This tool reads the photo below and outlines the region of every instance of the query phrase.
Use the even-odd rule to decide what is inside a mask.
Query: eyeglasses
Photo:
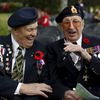
[[[72,26],[77,26],[77,27],[81,25],[81,20],[75,19],[71,20],[63,20],[62,24],[63,23],[65,26],[66,24],[66,27],[71,25],[72,24],[74,25]]]

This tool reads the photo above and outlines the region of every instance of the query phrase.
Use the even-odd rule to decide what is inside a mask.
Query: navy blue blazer
[[[0,45],[3,45],[3,48],[5,48],[5,52],[3,56],[3,62],[4,66],[0,66],[0,96],[8,98],[9,100],[13,100],[14,94],[15,91],[18,84],[18,82],[11,79],[11,68],[12,64],[13,52],[12,48],[11,35],[7,35],[9,36],[0,36]],[[46,65],[43,66],[42,73],[41,75],[38,74],[36,64],[37,61],[34,59],[33,55],[37,50],[41,51],[45,53],[45,49],[44,48],[38,41],[34,41],[34,42],[33,46],[27,49],[26,50],[25,57],[24,55],[25,62],[26,60],[25,66],[24,81],[22,82],[27,83],[35,83],[44,82],[49,83],[48,78],[48,76],[46,70]],[[34,97],[30,96],[32,97],[28,96],[22,95],[18,97],[21,97],[21,100],[38,100],[38,97],[32,96]]]
[[[74,64],[69,54],[68,53],[65,57],[64,53],[64,49],[63,51],[64,45],[64,39],[61,39],[47,46],[48,57],[47,60],[49,61],[47,61],[51,79],[52,85],[54,89],[54,93],[53,94],[56,99],[61,100],[63,96],[65,91],[74,88],[78,82],[84,85],[89,91],[95,95],[100,96],[100,51],[99,49],[96,53],[91,53],[92,57],[92,59],[90,63],[83,59],[81,59],[81,71],[78,71],[74,65]],[[89,36],[85,34],[83,34],[82,41],[82,47],[85,48],[83,49],[92,47],[99,45],[100,45],[100,38],[96,37]],[[88,76],[88,79],[85,79],[84,76]],[[66,57],[65,58],[65,59],[62,58]],[[100,47],[98,46],[99,48],[100,49]]]

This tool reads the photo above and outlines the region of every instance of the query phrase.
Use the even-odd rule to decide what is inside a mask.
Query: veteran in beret
[[[48,75],[46,68],[45,57],[45,50],[41,43],[36,40],[35,39],[37,35],[37,31],[38,23],[37,25],[38,14],[36,8],[32,7],[25,7],[16,11],[9,17],[8,21],[8,25],[10,28],[10,34],[7,36],[0,36],[0,95],[1,99],[0,100],[46,100],[44,99],[48,98],[48,94],[52,93],[52,89],[50,85],[47,84],[49,84]]]
[[[80,6],[72,5],[70,5],[62,10],[58,15],[56,18],[56,22],[60,25],[64,35],[64,38],[61,39],[55,42],[48,45],[47,48],[48,56],[47,60],[50,77],[53,89],[53,96],[55,99],[56,100],[99,100],[100,98],[100,38],[87,35],[89,34],[87,33],[83,33],[84,25],[84,15],[83,11]],[[89,91],[89,92],[98,97],[87,96],[88,94],[86,96],[86,90]],[[83,91],[83,87],[86,89],[83,93],[82,91]]]

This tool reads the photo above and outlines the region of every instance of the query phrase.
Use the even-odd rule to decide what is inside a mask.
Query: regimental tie
[[[16,57],[15,63],[13,68],[12,79],[17,80],[20,82],[24,81],[23,80],[23,60],[24,62],[22,51],[23,48],[22,47],[18,47],[18,49],[19,51],[17,56]]]
[[[75,66],[78,70],[79,72],[81,69],[81,60],[80,62],[81,59],[78,55],[73,52],[71,52],[70,55],[72,59],[72,61],[73,61]],[[77,45],[77,43],[76,42],[72,43]]]

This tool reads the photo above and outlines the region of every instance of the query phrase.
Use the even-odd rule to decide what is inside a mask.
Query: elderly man
[[[56,18],[56,22],[60,24],[63,32],[64,34],[64,38],[57,41],[47,46],[48,54],[48,65],[53,88],[54,88],[54,92],[53,94],[55,98],[55,100],[57,99],[60,100],[81,100],[86,99],[91,100],[94,98],[88,98],[82,95],[78,92],[77,91],[73,91],[77,85],[77,83],[79,83],[89,91],[95,95],[100,97],[100,38],[94,37],[88,35],[83,33],[84,23],[84,14],[82,10],[79,6],[74,5],[70,5],[72,6],[67,7],[61,11],[59,15]]]
[[[48,78],[48,74],[46,71],[45,54],[45,50],[43,46],[37,41],[35,39],[37,35],[37,26],[38,28],[37,20],[38,16],[37,11],[35,8],[31,7],[26,7],[18,10],[11,15],[8,20],[8,24],[11,28],[11,33],[7,36],[0,36],[0,95],[1,99],[0,100],[5,100],[5,98],[9,100],[39,100],[39,97],[44,97],[44,99],[43,100],[46,98],[48,98],[48,93],[50,93],[52,92],[52,88],[48,85],[49,83]]]

